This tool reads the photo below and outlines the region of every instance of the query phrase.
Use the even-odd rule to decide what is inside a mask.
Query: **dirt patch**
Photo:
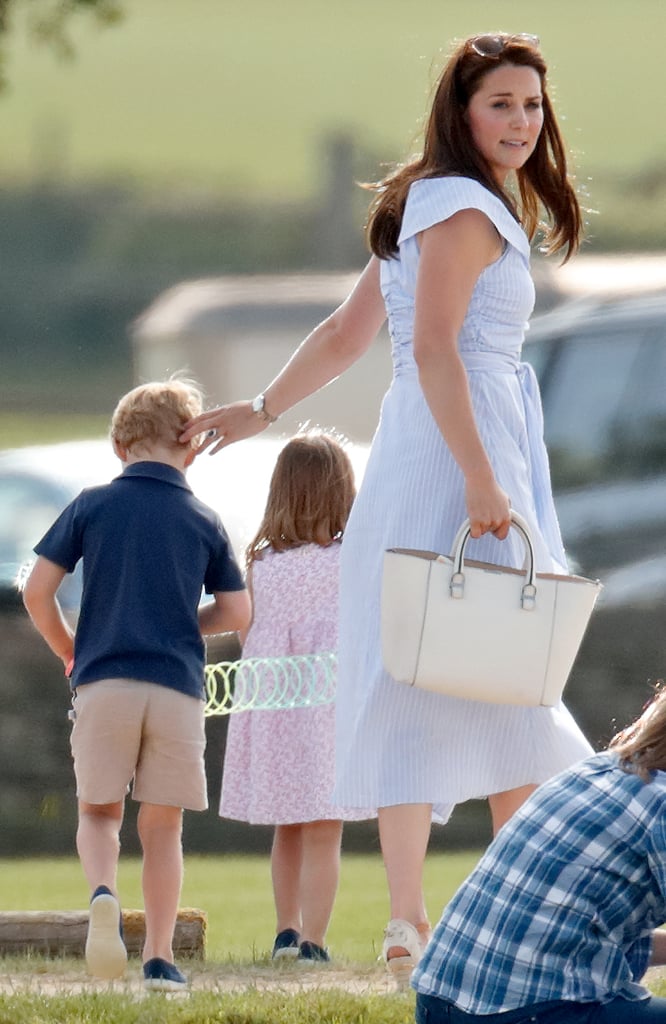
[[[372,994],[386,995],[396,993],[395,983],[380,964],[366,968],[329,965],[303,966],[299,964],[263,965],[206,965],[178,962],[190,980],[190,991],[230,992],[247,990],[283,992],[289,994],[317,989],[338,988],[357,995]],[[88,976],[83,965],[43,962],[31,964],[18,960],[11,963],[5,963],[0,970],[0,993],[7,995],[30,992],[42,995],[77,995],[87,992],[111,991],[138,997],[148,995],[143,988],[140,964],[131,962],[124,977],[114,982],[104,982]]]
[[[282,992],[287,995],[316,990],[339,989],[355,995],[391,995],[396,993],[396,986],[381,964],[368,967],[325,965],[306,967],[297,964],[267,965],[181,965],[190,979],[189,991],[219,993],[241,992],[249,989],[259,992]],[[138,998],[150,997],[143,987],[139,963],[131,963],[123,980],[104,982],[89,977],[82,965],[43,962],[35,964],[33,969],[24,960],[0,966],[0,993],[4,995],[34,993],[44,996],[67,995],[109,991]],[[648,970],[644,982],[649,988],[666,982],[666,967],[656,967]]]

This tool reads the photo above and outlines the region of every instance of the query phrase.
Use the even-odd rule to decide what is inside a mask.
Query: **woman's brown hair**
[[[645,781],[649,783],[653,770],[666,771],[666,689],[662,687],[637,720],[614,737],[608,747],[618,755],[622,767],[639,775]]]
[[[368,187],[378,193],[369,211],[367,238],[372,253],[387,260],[396,254],[403,213],[409,187],[415,180],[445,176],[463,176],[475,179],[496,195],[523,226],[531,241],[540,226],[540,208],[545,210],[549,223],[545,228],[544,247],[548,255],[566,247],[564,262],[578,249],[582,231],[582,215],[576,194],[569,177],[565,148],[546,86],[547,66],[536,44],[520,36],[499,33],[492,37],[501,40],[503,45],[499,53],[487,56],[476,52],[473,44],[480,36],[470,38],[457,45],[438,80],[426,126],[422,156],[399,168],[383,180]],[[532,67],[539,76],[542,90],[544,122],[535,149],[523,167],[516,172],[520,203],[494,181],[487,162],[475,146],[466,118],[468,104],[486,75],[503,64]]]
[[[274,551],[282,551],[311,543],[326,546],[343,534],[355,495],[354,474],[350,459],[340,442],[333,436],[321,431],[309,431],[293,437],[280,452],[271,479],[268,498],[262,522],[256,535],[246,550],[246,565],[248,569],[269,545]]]

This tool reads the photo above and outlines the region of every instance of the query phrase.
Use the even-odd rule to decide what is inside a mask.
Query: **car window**
[[[10,584],[25,561],[33,557],[32,549],[63,508],[63,500],[49,485],[37,479],[19,475],[0,476],[0,572],[3,583]]]
[[[602,332],[582,332],[564,340],[550,369],[549,379],[544,394],[545,436],[550,455],[553,483],[556,488],[569,488],[608,480],[636,472],[627,443],[627,423],[637,414],[637,402],[642,403],[638,383],[642,351],[646,341],[645,333],[638,330],[626,331],[609,328]]]
[[[559,342],[559,338],[531,340],[528,333],[527,339],[522,351],[522,358],[531,364],[539,381],[542,381],[553,352]]]
[[[652,475],[666,472],[666,334],[656,331],[642,349],[638,367],[639,372],[634,387],[633,401],[623,406],[621,422],[619,426],[620,448],[623,464],[631,463],[635,475]]]

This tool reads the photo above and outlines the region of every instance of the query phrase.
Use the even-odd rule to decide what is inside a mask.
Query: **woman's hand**
[[[181,443],[188,444],[194,436],[201,435],[201,440],[196,452],[197,456],[210,448],[209,454],[213,455],[225,447],[235,442],[249,438],[263,431],[269,424],[253,411],[251,401],[241,401],[213,409],[201,414],[186,424],[184,432],[178,437]]]
[[[470,533],[473,538],[478,538],[489,531],[501,541],[507,537],[511,525],[510,512],[510,499],[493,478],[483,482],[466,480],[465,495],[468,516],[471,528]]]
[[[379,262],[373,255],[348,298],[310,333],[263,392],[268,397],[268,407],[274,415],[281,415],[338,377],[361,357],[373,341],[386,318],[380,283]],[[253,411],[251,401],[242,401],[219,407],[196,417],[187,424],[179,439],[184,444],[199,434],[203,434],[196,455],[210,448],[209,454],[214,454],[230,444],[257,435],[268,425]]]

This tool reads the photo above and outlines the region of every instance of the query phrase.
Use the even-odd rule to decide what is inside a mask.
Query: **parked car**
[[[0,452],[0,590],[5,602],[18,599],[16,584],[22,570],[33,556],[32,548],[60,512],[82,488],[110,479],[118,465],[107,441],[85,441],[61,444],[33,446]],[[77,608],[80,596],[80,581],[66,576],[60,591],[61,601],[67,612]]]
[[[649,695],[653,681],[666,677],[666,294],[612,301],[595,299],[567,304],[535,320],[524,348],[524,357],[532,363],[539,379],[544,406],[545,436],[549,451],[556,504],[567,551],[574,568],[604,581],[604,588],[575,665],[567,693],[593,741],[606,740],[612,731],[609,713],[620,726],[633,718]]]
[[[90,440],[24,447],[0,452],[0,592],[6,601],[19,601],[16,582],[34,557],[32,548],[61,511],[83,488],[108,481],[121,472],[122,467],[107,440]],[[258,528],[265,504],[271,474],[284,439],[262,436],[228,448],[212,457],[207,454],[200,456],[187,471],[188,482],[199,497],[218,511],[230,538],[239,562],[243,564],[245,548]],[[75,573],[66,577],[59,591],[60,602],[68,615],[75,619],[81,596],[81,565]],[[358,481],[362,475],[367,455],[366,445],[350,445],[350,455]]]
[[[566,305],[534,321],[523,355],[533,364],[540,382],[544,408],[545,431],[559,516],[568,549],[585,572],[604,573],[631,561],[663,555],[666,550],[666,295],[643,296],[621,301],[582,301]]]

